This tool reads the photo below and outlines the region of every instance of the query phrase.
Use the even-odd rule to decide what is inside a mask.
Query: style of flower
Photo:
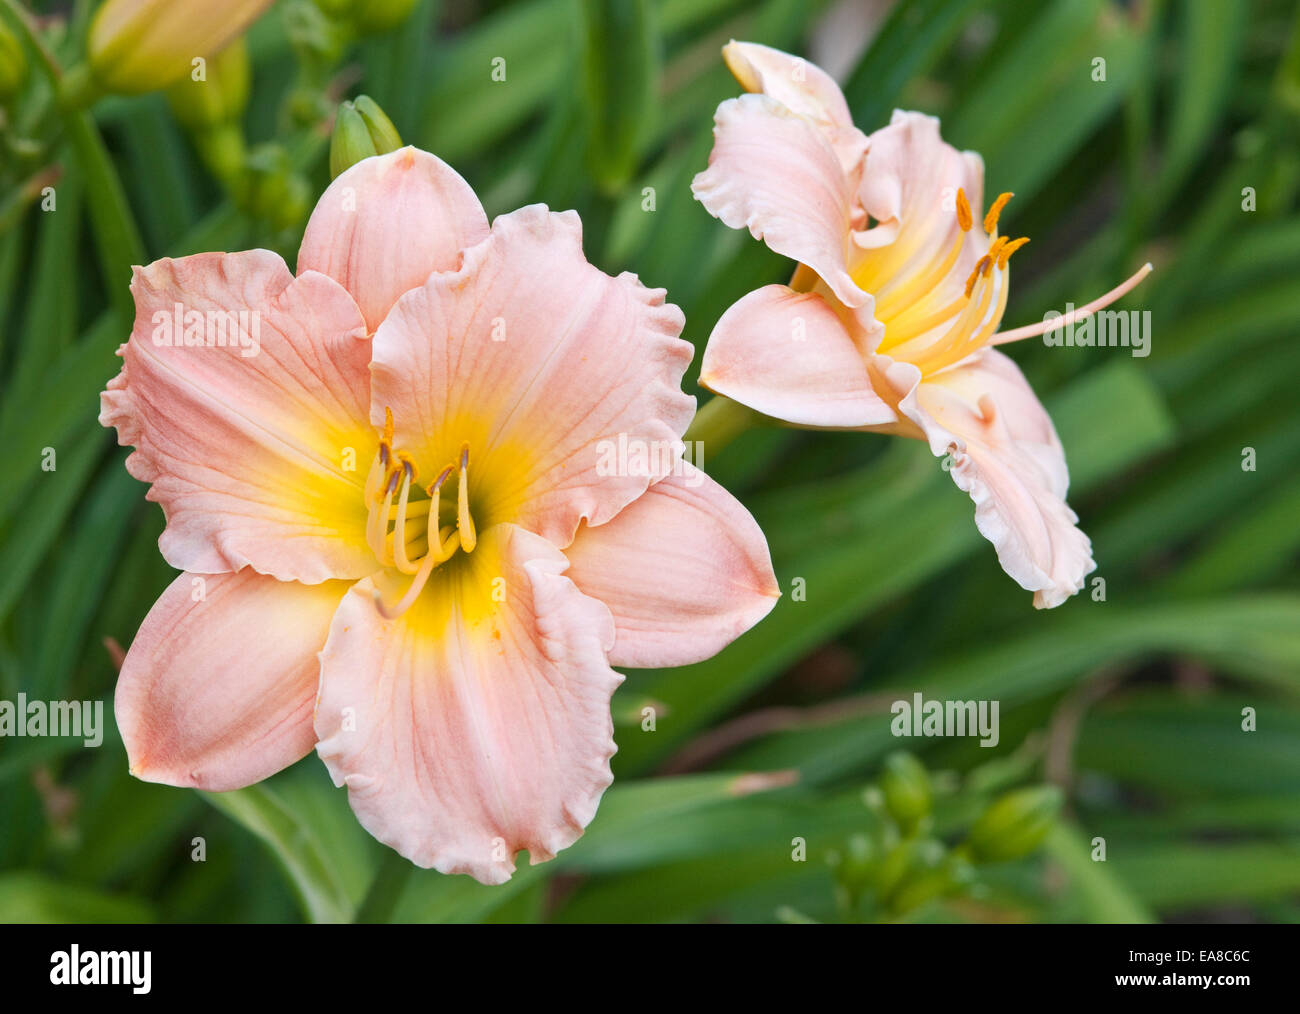
[[[136,319],[120,373],[103,393],[101,421],[136,449],[126,463],[167,515],[160,550],[181,573],[146,617],[123,664],[115,706],[132,773],[145,780],[222,791],[258,782],[316,749],[367,831],[419,865],[497,883],[510,878],[519,849],[543,862],[581,836],[612,776],[611,695],[623,678],[611,666],[676,666],[709,657],[768,613],[778,593],[764,537],[750,515],[727,491],[680,459],[680,439],[695,406],[679,385],[691,354],[680,311],[628,273],[613,279],[585,261],[578,215],[531,206],[489,222],[469,185],[436,157],[410,147],[359,162],[328,187],[308,223],[294,277],[278,255],[264,250],[163,259],[134,272]],[[638,474],[604,474],[602,446],[617,440],[677,449]],[[257,322],[257,343],[203,335],[207,323]],[[159,323],[177,312],[185,321],[183,342]]]
[[[701,366],[701,385],[772,417],[802,426],[884,432],[925,440],[974,502],[976,527],[994,546],[1003,569],[1033,596],[1036,608],[1057,606],[1079,590],[1095,566],[1089,542],[1065,500],[1069,477],[1062,447],[1048,415],[1015,364],[995,347],[1082,319],[1132,290],[1151,269],[1148,264],[1116,289],[1056,321],[1000,332],[1009,289],[1009,260],[1029,239],[998,235],[998,220],[1011,194],[999,194],[977,227],[976,210],[983,207],[983,162],[976,153],[957,151],[942,140],[936,118],[897,110],[889,125],[867,136],[854,126],[843,94],[828,74],[800,59],[761,45],[732,42],[722,51],[729,68],[749,93],[718,106],[710,166],[696,177],[692,191],[710,213],[732,228],[746,228],[772,249],[799,262],[790,285],[770,285],[747,294],[724,313],[710,337]]]

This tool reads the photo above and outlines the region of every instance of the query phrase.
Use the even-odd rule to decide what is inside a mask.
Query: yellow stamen
[[[467,443],[462,446],[459,469],[457,524],[460,536],[460,544],[466,553],[473,552],[476,545],[476,531],[473,519],[470,513],[468,495],[468,474],[469,446]]]
[[[930,291],[944,278],[955,263],[964,245],[965,233],[962,232],[944,259],[927,272],[914,275],[896,289],[888,290],[878,298],[875,309],[876,319],[887,320],[906,311],[897,308],[905,308],[921,295]],[[886,333],[887,343],[882,343],[881,351],[893,344]]]
[[[969,299],[976,283],[982,274],[987,274],[986,269],[990,262],[987,253],[977,261],[965,284],[965,296]]]
[[[956,203],[956,207],[958,223],[963,232],[967,231],[972,227],[973,221],[971,209],[963,188],[959,188],[957,192]]]
[[[996,199],[986,215],[983,224],[987,234],[992,235],[996,227],[1001,212],[1005,206],[1014,195],[1012,192],[1003,192]]]
[[[399,500],[390,550],[386,542],[386,552],[390,552],[399,571],[409,574],[417,573],[418,568],[409,561],[406,550],[406,531],[407,511],[410,488],[416,474],[415,464],[404,455],[400,455],[402,480]]]
[[[997,266],[1000,269],[1005,268],[1011,256],[1014,252],[1030,242],[1029,237],[1021,237],[1006,244],[999,255]]]

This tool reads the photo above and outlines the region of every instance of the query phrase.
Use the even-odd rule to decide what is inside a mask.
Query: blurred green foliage
[[[162,518],[95,417],[127,328],[129,263],[168,254],[269,244],[292,262],[307,212],[328,180],[328,121],[340,99],[371,95],[405,138],[453,163],[495,215],[535,200],[581,212],[588,257],[607,271],[633,270],[685,309],[688,336],[700,348],[723,309],[754,286],[787,279],[792,265],[706,215],[688,189],[709,155],[714,106],[738,92],[718,53],[733,36],[821,58],[834,45],[857,124],[870,132],[898,105],[941,115],[948,140],[983,153],[989,189],[1017,192],[1007,215],[1034,244],[1020,256],[1007,319],[1012,326],[1103,291],[1148,258],[1157,272],[1125,305],[1152,310],[1153,354],[1022,344],[1011,351],[1053,412],[1072,469],[1072,499],[1106,582],[1045,615],[1001,571],[971,521],[972,508],[921,444],[860,435],[755,429],[704,466],[748,504],[765,529],[786,595],[766,621],[710,662],[671,671],[633,671],[617,696],[617,780],[579,844],[499,888],[418,871],[394,903],[399,921],[901,919],[959,921],[1300,920],[1300,434],[1299,254],[1300,22],[1287,2],[922,0],[894,4],[870,31],[817,30],[831,5],[803,0],[421,1],[400,25],[357,42],[304,0],[283,0],[251,30],[252,96],[236,140],[187,135],[161,95],[100,99],[88,113],[58,111],[29,51],[23,91],[4,105],[0,174],[0,699],[112,699],[115,668],[105,638],[124,646],[171,575],[156,549]],[[260,786],[214,797],[134,781],[113,728],[98,751],[61,739],[0,739],[0,920],[346,920],[357,916],[386,851],[363,832],[313,756]],[[895,758],[888,703],[914,694],[1001,702],[1001,743],[983,750],[972,740],[908,740],[908,759]],[[55,58],[76,64],[91,7],[82,1],[41,12]],[[57,177],[57,211],[41,210],[41,188]],[[1019,814],[1065,799],[1059,820]],[[57,450],[58,470],[41,470],[45,447]]]

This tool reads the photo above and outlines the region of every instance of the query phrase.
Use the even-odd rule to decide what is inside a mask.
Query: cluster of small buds
[[[980,865],[1024,859],[1037,850],[1054,824],[1063,802],[1059,788],[1041,785],[1012,790],[990,801],[971,825],[964,840],[948,844],[934,832],[934,801],[940,783],[913,754],[901,751],[886,757],[880,777],[864,791],[863,799],[874,820],[868,829],[850,835],[843,848],[827,854],[835,877],[837,908],[842,921],[905,919],[935,900],[968,894],[978,886]]]

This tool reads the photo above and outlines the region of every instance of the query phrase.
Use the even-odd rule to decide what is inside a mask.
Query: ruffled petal
[[[119,352],[125,365],[101,397],[101,424],[117,428],[119,443],[137,448],[126,460],[132,476],[152,484],[147,497],[162,504],[168,522],[159,546],[172,567],[204,573],[229,572],[248,566],[277,578],[315,583],[331,578],[360,578],[374,569],[374,558],[366,543],[362,485],[376,439],[368,421],[370,345],[361,316],[350,295],[334,281],[313,271],[295,280],[279,257],[267,250],[165,259],[136,270],[132,285],[137,311],[133,334]],[[214,345],[185,345],[186,337],[214,341]]]
[[[584,594],[564,575],[565,556],[542,538],[514,526],[500,525],[482,533],[476,550],[437,571],[415,606],[395,620],[384,620],[373,605],[371,580],[362,581],[346,597],[335,618],[322,657],[322,687],[316,722],[319,753],[337,784],[346,785],[352,809],[369,832],[417,864],[447,873],[467,873],[484,883],[502,883],[514,873],[516,852],[527,849],[534,864],[551,858],[582,835],[612,777],[608,763],[615,749],[609,703],[621,679],[605,662],[615,632],[608,608]]]
[[[656,484],[609,523],[581,531],[566,553],[571,565],[568,575],[583,592],[603,602],[613,613],[617,637],[609,658],[613,664],[632,667],[664,667],[690,664],[709,658],[762,619],[780,596],[765,537],[748,511],[726,489],[685,461],[678,472]]]
[[[714,145],[707,169],[695,177],[691,190],[704,207],[732,229],[746,228],[776,252],[810,266],[846,306],[860,307],[867,297],[848,274],[847,260],[854,213],[856,176],[846,171],[834,145],[814,122],[795,113],[768,95],[750,94],[721,103],[715,115]]]
[[[146,781],[216,791],[236,789],[264,779],[309,754],[315,742],[312,720],[319,675],[318,653],[324,644],[332,617],[348,587],[344,581],[313,585],[277,581],[248,569],[232,574],[200,576],[184,572],[167,588],[142,623],[124,661],[116,689],[115,712],[133,775]]]
[[[958,487],[969,493],[976,506],[975,517],[978,530],[994,545],[1002,568],[1025,589],[1034,592],[1035,608],[1055,608],[1084,587],[1086,575],[1095,569],[1089,538],[1076,527],[1078,517],[1067,505],[1068,474],[1063,449],[1050,419],[1015,363],[997,350],[987,349],[966,362],[919,381],[919,372],[909,364],[893,364],[885,371],[900,387],[911,384],[899,403],[899,411],[922,430],[935,456],[951,456],[950,472]]]
[[[396,422],[396,445],[411,455],[429,477],[456,460],[467,443],[473,516],[481,528],[506,521],[522,525],[562,547],[571,542],[580,520],[601,525],[672,469],[695,403],[679,386],[693,348],[679,338],[683,314],[628,273],[613,279],[586,262],[581,249],[581,222],[573,212],[557,214],[535,205],[498,218],[487,241],[468,251],[459,273],[434,275],[399,301],[374,337],[372,418],[378,426],[390,409]],[[646,467],[605,468],[611,452],[619,446],[636,448]]]
[[[710,337],[702,360],[700,384],[769,416],[800,425],[840,428],[887,424],[896,418],[894,410],[873,391],[861,350],[827,300],[813,293],[797,293],[784,285],[769,285],[747,294],[724,313]],[[869,303],[859,310],[869,316]]]
[[[352,294],[362,311],[369,331],[375,331],[400,294],[422,284],[432,272],[455,270],[463,250],[481,241],[488,233],[488,220],[472,188],[450,166],[427,152],[409,146],[396,152],[363,160],[339,175],[322,195],[307,225],[298,258],[298,273],[315,270],[334,278]]]
[[[723,57],[729,69],[746,91],[766,94],[796,113],[830,125],[852,127],[852,117],[841,90],[835,81],[819,67],[804,59],[761,44],[733,41],[723,47]]]

